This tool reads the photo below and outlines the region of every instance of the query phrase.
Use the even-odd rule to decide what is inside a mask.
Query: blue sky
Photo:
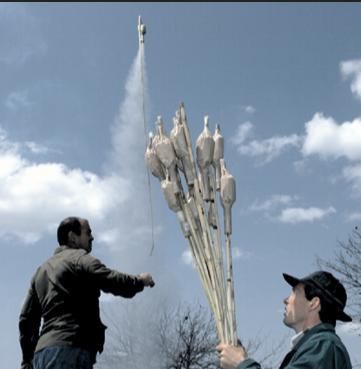
[[[145,50],[148,101],[147,120],[149,129],[153,129],[157,115],[162,115],[168,133],[179,102],[184,101],[194,142],[203,129],[203,116],[209,114],[211,131],[218,122],[226,142],[225,155],[227,166],[237,181],[237,200],[233,208],[233,245],[238,333],[241,338],[264,336],[276,340],[289,331],[282,325],[283,299],[290,291],[282,276],[282,271],[302,277],[316,269],[316,256],[331,258],[339,241],[345,240],[361,219],[361,72],[360,25],[361,5],[357,3],[135,3],[30,3],[1,3],[0,11],[0,247],[3,263],[0,273],[0,291],[3,296],[0,339],[3,344],[0,368],[16,369],[20,362],[17,325],[20,308],[32,275],[38,265],[51,255],[56,245],[55,229],[62,218],[73,214],[89,218],[96,239],[93,253],[108,265],[129,273],[150,271],[158,286],[127,302],[104,298],[101,305],[154,306],[155,302],[199,301],[206,304],[197,273],[189,262],[188,249],[175,216],[165,205],[157,179],[151,178],[154,213],[155,250],[151,256],[151,228],[148,190],[143,159],[145,137],[140,112],[131,102],[140,100],[132,89],[138,51],[137,18],[141,15],[147,27]],[[359,351],[360,338],[355,336],[354,325],[340,325],[337,329],[348,346],[353,360],[361,362]]]

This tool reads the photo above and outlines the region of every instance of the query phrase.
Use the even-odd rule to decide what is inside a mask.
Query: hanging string
[[[145,89],[144,66],[144,43],[139,43],[140,51],[140,62],[141,74],[142,96],[142,104],[143,122],[144,126],[145,144],[145,150],[147,146],[148,130],[146,119],[145,98]],[[147,174],[147,179],[149,199],[150,208],[151,228],[151,239],[152,237],[150,256],[152,256],[154,249],[155,245],[154,228],[154,215],[153,204],[151,184],[150,175],[150,171],[148,167],[146,168]]]

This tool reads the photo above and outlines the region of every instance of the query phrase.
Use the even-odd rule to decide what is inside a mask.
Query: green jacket
[[[288,364],[284,365],[284,369],[351,369],[352,367],[348,353],[340,338],[336,335],[334,327],[330,324],[322,323],[306,331],[304,335],[294,347],[294,353]],[[239,365],[236,369],[259,369],[262,367],[254,359],[248,358]]]

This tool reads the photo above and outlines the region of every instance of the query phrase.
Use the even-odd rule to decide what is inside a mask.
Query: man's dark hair
[[[320,299],[321,307],[319,314],[320,320],[324,323],[328,323],[334,325],[332,326],[336,326],[336,314],[335,305],[327,300],[321,290],[314,286],[309,284],[304,284],[304,289],[307,300],[312,300],[312,298],[317,297]]]
[[[75,234],[80,235],[81,233],[81,223],[79,218],[75,217],[68,217],[62,221],[58,227],[57,232],[57,238],[59,245],[68,245],[68,233],[72,230]]]

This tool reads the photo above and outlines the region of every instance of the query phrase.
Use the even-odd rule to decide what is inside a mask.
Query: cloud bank
[[[339,124],[331,117],[326,117],[321,113],[316,113],[310,121],[305,124],[305,129],[306,133],[302,148],[302,154],[305,156],[314,155],[318,155],[323,158],[338,159],[336,158],[344,157],[351,161],[361,160],[361,119],[357,118],[350,122],[346,122]]]
[[[282,136],[276,135],[266,139],[252,139],[254,128],[252,122],[246,122],[239,125],[231,141],[235,146],[240,155],[253,158],[264,164],[269,163],[290,149],[297,150],[302,156],[302,160],[294,161],[294,169],[300,173],[305,173],[305,168],[308,162],[304,159],[311,157],[318,157],[323,160],[337,160],[342,159],[352,163],[343,168],[341,176],[345,181],[351,185],[354,195],[361,196],[361,117],[357,117],[352,120],[339,123],[332,117],[320,112],[316,112],[311,119],[304,124],[304,132]],[[361,58],[340,62],[340,68],[343,78],[351,78],[351,91],[357,98],[361,100]],[[317,219],[322,212],[315,211],[316,207],[311,210],[301,212],[287,211],[280,216],[279,220],[288,222],[288,219]],[[256,210],[263,204],[253,204],[250,210]],[[266,203],[262,207],[270,207],[273,203]],[[258,210],[268,210],[264,208]]]
[[[344,78],[351,78],[352,82],[350,87],[351,91],[356,97],[357,98],[361,100],[361,59],[356,59],[352,60],[344,61],[340,63],[340,67],[341,73]]]
[[[44,163],[38,164],[30,161],[23,156],[21,152],[23,147],[29,145],[10,141],[2,130],[2,138],[0,142],[0,219],[2,226],[0,232],[0,236],[5,237],[15,236],[26,243],[32,243],[37,241],[47,232],[52,232],[62,218],[69,215],[79,215],[79,212],[98,222],[105,218],[112,209],[120,205],[127,197],[129,182],[116,175],[101,177],[93,173],[79,169],[71,169],[61,163]]]
[[[294,134],[287,136],[276,136],[262,140],[256,140],[248,141],[249,138],[253,129],[253,124],[249,122],[246,122],[239,125],[235,135],[231,142],[238,146],[237,149],[238,153],[242,155],[260,159],[263,163],[267,163],[273,160],[279,156],[285,151],[290,148],[298,148],[302,142],[302,138],[296,134]]]
[[[290,206],[299,201],[298,196],[293,196],[282,194],[276,194],[262,202],[256,201],[249,206],[247,210],[254,212],[261,212],[267,218],[273,221],[292,224],[303,223],[309,223],[321,220],[327,216],[336,213],[336,209],[331,206],[327,208],[311,207],[306,208],[298,206]]]
[[[336,209],[332,207],[326,208],[325,209],[314,207],[310,207],[308,208],[289,208],[282,210],[281,214],[278,218],[279,221],[283,223],[289,223],[294,224],[304,222],[312,222],[321,220],[327,216],[336,213]]]
[[[270,210],[278,207],[278,206],[290,204],[290,203],[294,202],[297,198],[293,196],[278,194],[276,194],[271,196],[271,198],[266,200],[262,202],[257,201],[252,204],[249,208],[249,210],[254,211],[270,211]]]

